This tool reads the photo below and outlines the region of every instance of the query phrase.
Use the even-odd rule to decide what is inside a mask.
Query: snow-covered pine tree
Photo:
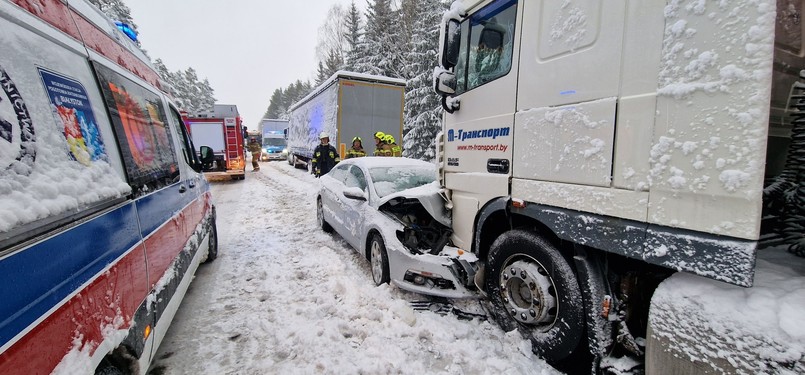
[[[441,122],[442,110],[439,97],[432,89],[432,75],[433,69],[437,64],[437,57],[439,34],[442,16],[448,5],[442,0],[417,0],[417,15],[411,39],[412,50],[406,57],[407,62],[405,74],[408,78],[408,85],[405,97],[405,118],[403,144],[404,156],[428,161],[432,161],[435,157],[435,137],[441,128]]]
[[[365,32],[358,46],[358,57],[354,69],[359,72],[394,77],[401,77],[400,71],[402,63],[401,52],[399,48],[399,36],[400,30],[396,21],[396,13],[392,10],[390,0],[370,0],[366,14],[366,27]]]
[[[345,60],[343,65],[343,69],[351,71],[355,70],[355,66],[359,56],[359,45],[362,36],[361,25],[361,15],[353,0],[346,15],[345,23],[347,30],[346,38],[348,51],[345,51]]]
[[[275,89],[271,96],[269,105],[263,117],[263,118],[274,119],[285,119],[284,114],[285,116],[286,112],[282,107],[282,98],[284,94],[282,87],[277,89]]]

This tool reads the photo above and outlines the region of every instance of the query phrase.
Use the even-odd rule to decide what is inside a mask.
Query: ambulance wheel
[[[509,331],[516,329],[526,338],[531,339],[533,352],[552,364],[564,359],[574,352],[581,340],[584,332],[584,318],[581,292],[575,273],[556,247],[535,233],[522,230],[512,230],[502,235],[492,244],[488,258],[485,285],[492,306],[491,310],[493,317],[504,330]]]
[[[213,218],[212,224],[210,230],[208,242],[208,253],[206,258],[205,263],[213,262],[217,257],[218,251],[217,226],[215,221]]]
[[[325,221],[323,211],[323,206],[322,201],[320,196],[317,200],[317,220],[320,227],[323,231],[327,233],[331,233],[333,230],[332,226]]]

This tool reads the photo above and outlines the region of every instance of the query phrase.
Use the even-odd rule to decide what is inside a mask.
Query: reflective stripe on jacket
[[[358,150],[351,148],[347,151],[345,158],[348,159],[358,157],[362,157],[366,156],[366,152],[362,149]]]

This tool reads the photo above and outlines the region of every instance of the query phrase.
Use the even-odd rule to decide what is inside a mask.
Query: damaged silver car
[[[327,232],[335,231],[370,262],[373,280],[378,285],[390,282],[405,290],[442,297],[459,298],[475,296],[473,281],[478,266],[475,254],[450,246],[451,223],[436,181],[436,168],[433,164],[408,158],[364,157],[343,161],[321,179],[321,188],[317,198],[317,218],[322,229]]]

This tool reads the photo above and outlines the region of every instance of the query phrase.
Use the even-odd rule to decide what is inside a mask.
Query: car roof
[[[367,157],[354,158],[343,160],[342,163],[353,164],[362,168],[363,169],[369,169],[377,167],[430,167],[435,168],[435,164],[415,159],[396,157],[385,157],[365,156]]]

